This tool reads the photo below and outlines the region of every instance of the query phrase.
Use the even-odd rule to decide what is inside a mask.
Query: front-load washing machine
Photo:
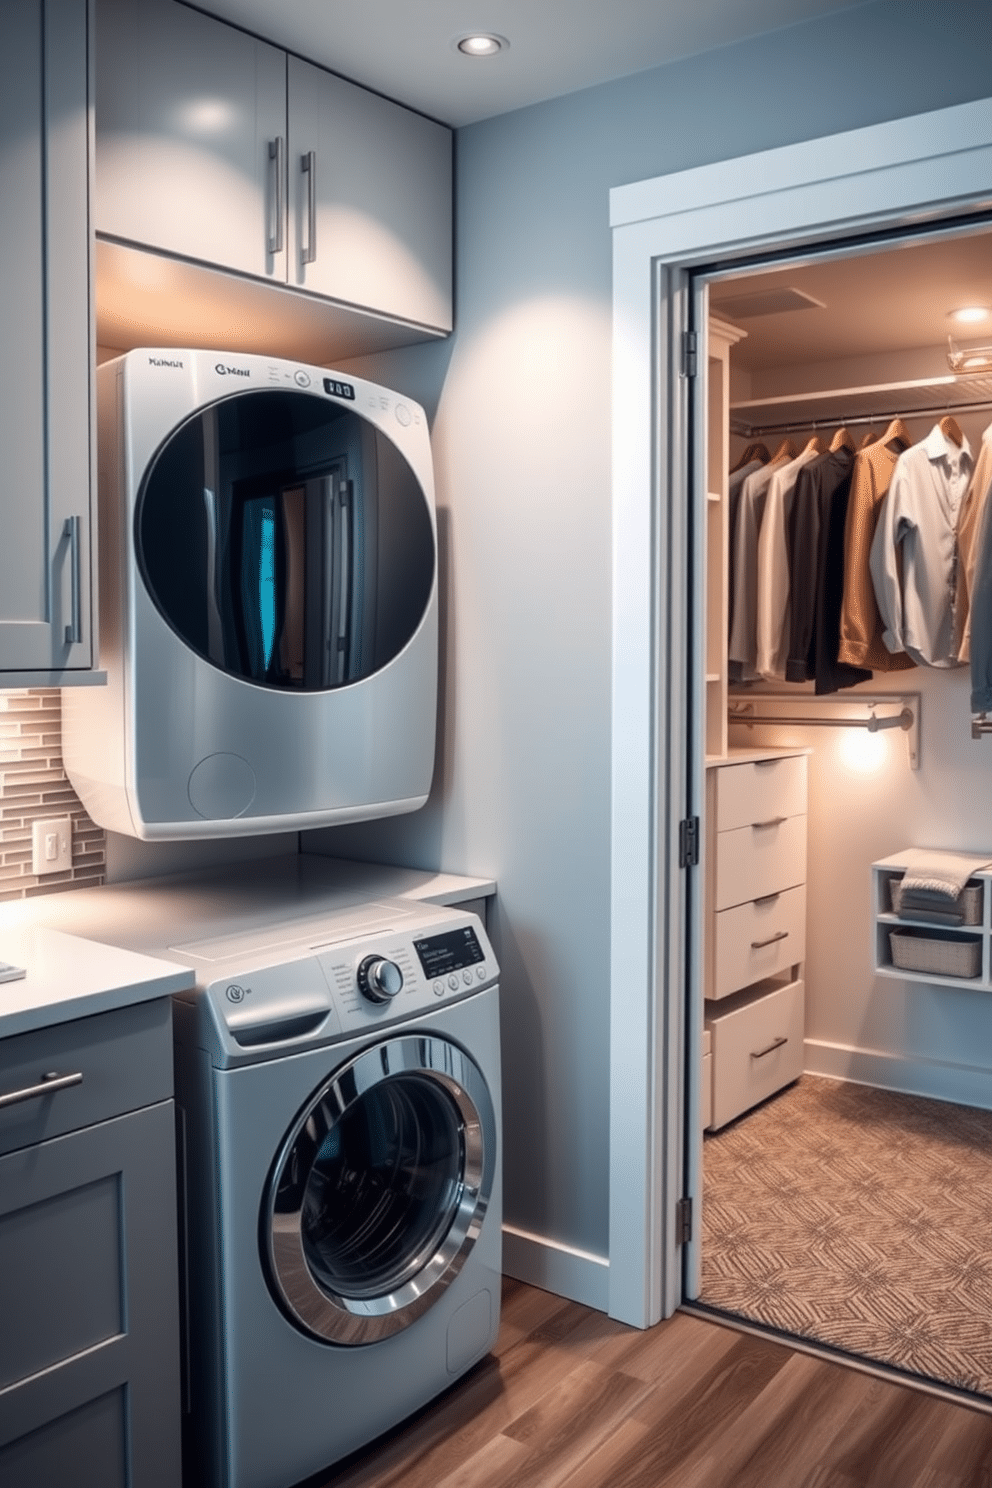
[[[91,817],[106,828],[147,840],[232,836],[316,827],[412,810],[426,801],[433,772],[437,677],[437,576],[432,461],[425,413],[414,401],[356,377],[261,356],[169,349],[136,350],[103,365],[98,372],[100,654],[108,685],[67,691],[63,703],[63,754],[68,775]]]
[[[168,953],[198,968],[199,991],[175,1002],[177,1098],[183,1121],[189,1452],[194,1480],[224,1488],[285,1488],[362,1446],[442,1391],[492,1347],[498,1329],[501,1259],[500,1092],[497,965],[483,927],[470,912],[384,899],[255,930],[212,934],[171,946]]]

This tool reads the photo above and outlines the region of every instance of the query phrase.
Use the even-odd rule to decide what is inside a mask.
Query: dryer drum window
[[[314,1094],[288,1134],[272,1170],[262,1214],[262,1246],[276,1299],[300,1327],[320,1338],[340,1344],[364,1344],[397,1333],[423,1314],[456,1276],[480,1232],[495,1173],[495,1115],[480,1069],[459,1047],[441,1037],[404,1037],[377,1044],[346,1063]]]
[[[177,428],[157,451],[140,490],[135,516],[135,548],[142,578],[161,616],[193,651],[229,674],[263,687],[318,692],[356,682],[380,670],[406,646],[421,622],[431,596],[435,567],[434,538],[427,499],[412,469],[392,441],[354,410],[309,393],[255,390],[214,402]]]

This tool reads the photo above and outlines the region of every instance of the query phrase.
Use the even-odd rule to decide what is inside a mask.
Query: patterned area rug
[[[992,1112],[806,1076],[799,1083],[706,1140],[704,1152],[703,1271],[700,1301],[742,1317],[958,1387],[992,1396]]]

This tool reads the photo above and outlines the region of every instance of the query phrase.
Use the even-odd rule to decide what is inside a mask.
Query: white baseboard
[[[604,1312],[608,1310],[609,1259],[504,1224],[503,1229],[503,1272],[516,1279]]]
[[[813,1040],[805,1040],[805,1072],[906,1093],[992,1110],[992,1069],[916,1056],[906,1056]]]

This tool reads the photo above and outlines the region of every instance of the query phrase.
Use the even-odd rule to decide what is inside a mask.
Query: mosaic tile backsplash
[[[0,692],[0,901],[100,884],[105,877],[105,832],[91,821],[71,786],[63,768],[61,748],[61,694],[57,689]],[[67,815],[72,821],[72,869],[38,878],[32,871],[32,822]]]

